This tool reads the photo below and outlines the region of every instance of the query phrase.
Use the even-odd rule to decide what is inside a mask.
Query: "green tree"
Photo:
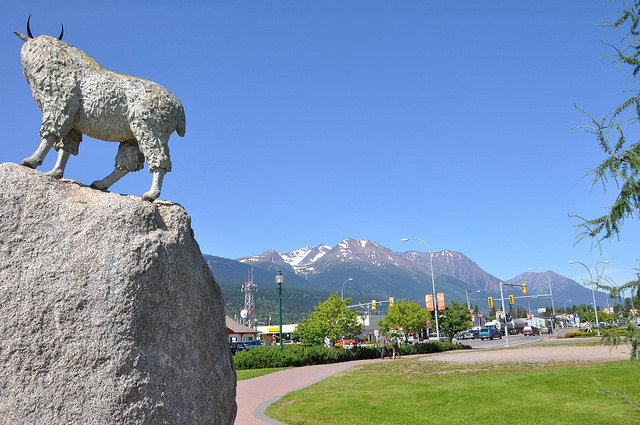
[[[447,338],[452,339],[459,332],[469,329],[472,325],[471,318],[471,314],[465,305],[460,304],[456,302],[452,302],[445,310],[439,312],[439,324],[440,332],[444,334]]]
[[[379,323],[379,327],[380,331],[386,334],[390,331],[403,329],[403,333],[411,333],[415,334],[425,328],[427,317],[427,311],[419,306],[419,304],[412,301],[407,300],[403,298],[402,300],[389,309],[388,315]]]
[[[314,308],[314,312],[308,315],[299,323],[294,337],[308,345],[315,345],[322,344],[326,335],[334,342],[342,337],[347,338],[353,338],[360,334],[362,330],[362,326],[356,311],[351,310],[348,306],[351,301],[350,297],[341,300],[337,293],[333,293],[326,301],[320,303]]]
[[[585,112],[591,120],[591,124],[585,130],[593,134],[606,156],[605,160],[586,175],[593,177],[592,187],[600,183],[605,191],[611,180],[619,192],[614,202],[602,216],[590,220],[579,217],[582,221],[578,226],[578,239],[589,237],[598,244],[603,240],[619,236],[620,229],[625,220],[640,215],[640,143],[637,139],[628,140],[625,130],[632,125],[638,125],[640,118],[640,89],[625,101],[601,119],[597,119]],[[623,39],[627,43],[621,47],[610,45],[618,64],[630,66],[632,78],[637,79],[640,73],[640,0],[634,0],[630,7],[621,12],[619,19],[608,25],[614,29],[625,27],[627,32]],[[640,359],[638,343],[640,339],[640,329],[630,325],[622,336],[605,335],[603,342],[609,345],[616,346],[622,342],[626,343],[632,348],[631,359]],[[640,274],[637,279],[630,281],[618,288],[610,287],[613,295],[630,288],[635,294],[640,294]]]

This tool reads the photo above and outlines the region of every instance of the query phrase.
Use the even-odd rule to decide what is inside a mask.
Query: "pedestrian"
[[[384,335],[385,334],[380,333],[378,337],[377,342],[380,348],[381,352],[381,359],[384,359],[385,355],[386,343],[386,339]]]
[[[396,335],[394,335],[391,340],[392,352],[392,359],[400,358],[399,351],[399,343],[398,339]]]

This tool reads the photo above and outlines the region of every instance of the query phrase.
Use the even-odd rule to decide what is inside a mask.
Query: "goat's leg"
[[[59,179],[63,177],[66,164],[70,155],[71,154],[62,149],[58,149],[58,154],[57,161],[53,169],[45,174],[56,179]]]
[[[94,181],[89,187],[100,190],[106,190],[121,178],[129,172],[129,171],[115,168],[113,172],[109,175],[103,179],[98,181]]]
[[[164,176],[166,173],[165,169],[158,168],[153,171],[153,179],[152,184],[150,190],[145,193],[142,198],[143,200],[152,201],[158,198],[160,194]]]
[[[29,157],[22,160],[21,165],[29,167],[34,169],[40,165],[53,145],[56,139],[55,135],[49,135],[42,139],[40,144],[36,152]]]

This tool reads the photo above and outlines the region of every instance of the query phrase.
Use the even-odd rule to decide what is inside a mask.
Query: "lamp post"
[[[553,317],[551,323],[552,323],[552,327],[555,328],[556,337],[558,334],[557,327],[555,326],[556,314],[553,296],[550,277],[547,271],[543,271],[547,276],[547,283],[549,287],[551,300],[552,304],[552,309]],[[533,268],[528,268],[529,271],[536,270]]]
[[[347,282],[353,280],[352,276],[343,282],[341,290],[341,299],[343,302],[344,298],[344,286],[346,283]]]
[[[528,302],[530,321],[530,325],[533,326],[533,316],[531,313],[531,300],[538,297],[536,296],[538,295],[535,295],[531,296]]]
[[[275,277],[275,281],[277,285],[279,300],[279,351],[282,352],[283,350],[282,327],[282,285],[284,282],[284,277],[279,269],[279,271]]]
[[[597,307],[595,297],[595,292],[597,291],[598,283],[593,281],[593,275],[592,270],[599,264],[605,264],[609,262],[606,260],[595,263],[593,267],[590,270],[584,263],[576,261],[569,261],[569,264],[575,264],[573,263],[581,264],[588,271],[590,278],[590,282],[592,287],[592,291],[593,303],[595,315],[596,325],[598,325],[597,330],[597,335],[600,336],[600,331],[598,318]],[[599,282],[599,276],[598,279]],[[596,271],[597,273],[597,268]]]
[[[470,304],[469,293],[469,289],[465,289],[466,298],[468,309],[471,310]],[[473,293],[478,293],[482,291],[480,290],[474,290],[470,292]]]
[[[439,340],[440,336],[439,327],[438,311],[437,300],[437,295],[436,291],[434,274],[433,269],[433,255],[428,245],[424,240],[417,238],[402,238],[400,242],[406,242],[410,240],[414,240],[422,242],[427,248],[430,254],[430,263],[432,282],[432,293],[435,319],[436,323],[436,329],[437,339]]]
[[[468,309],[471,313],[470,301],[469,294],[470,289],[465,289],[466,299]],[[477,293],[481,292],[481,290],[474,290],[470,293]],[[473,325],[475,326],[475,319]]]
[[[363,315],[364,313],[364,296],[362,292],[357,288],[355,287],[349,286],[350,289],[354,289],[355,290],[360,294],[361,298],[361,307],[363,310]],[[368,338],[366,330],[366,319],[364,316],[362,320],[363,322],[363,328],[364,340],[368,342]]]
[[[364,304],[364,298],[363,294],[358,288],[351,286],[349,286],[349,288],[355,290],[360,294],[361,298],[361,303],[362,305],[361,308]]]

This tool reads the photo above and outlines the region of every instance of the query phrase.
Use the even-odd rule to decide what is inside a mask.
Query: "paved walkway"
[[[265,416],[264,411],[271,404],[290,392],[309,386],[330,376],[361,364],[393,360],[387,359],[364,360],[324,365],[309,366],[289,369],[238,382],[236,398],[238,409],[235,425],[246,425],[285,424]],[[457,363],[531,361],[581,361],[602,362],[630,359],[629,348],[623,345],[612,351],[607,346],[582,346],[559,344],[552,345],[533,345],[497,350],[465,350],[403,357],[419,357],[425,361],[444,361]]]
[[[238,381],[236,391],[237,413],[235,425],[246,425],[285,424],[265,416],[264,411],[268,406],[290,392],[309,386],[330,376],[361,364],[383,361],[379,359],[372,359],[322,365],[308,366],[289,369],[246,380]],[[393,361],[387,358],[384,361]]]

